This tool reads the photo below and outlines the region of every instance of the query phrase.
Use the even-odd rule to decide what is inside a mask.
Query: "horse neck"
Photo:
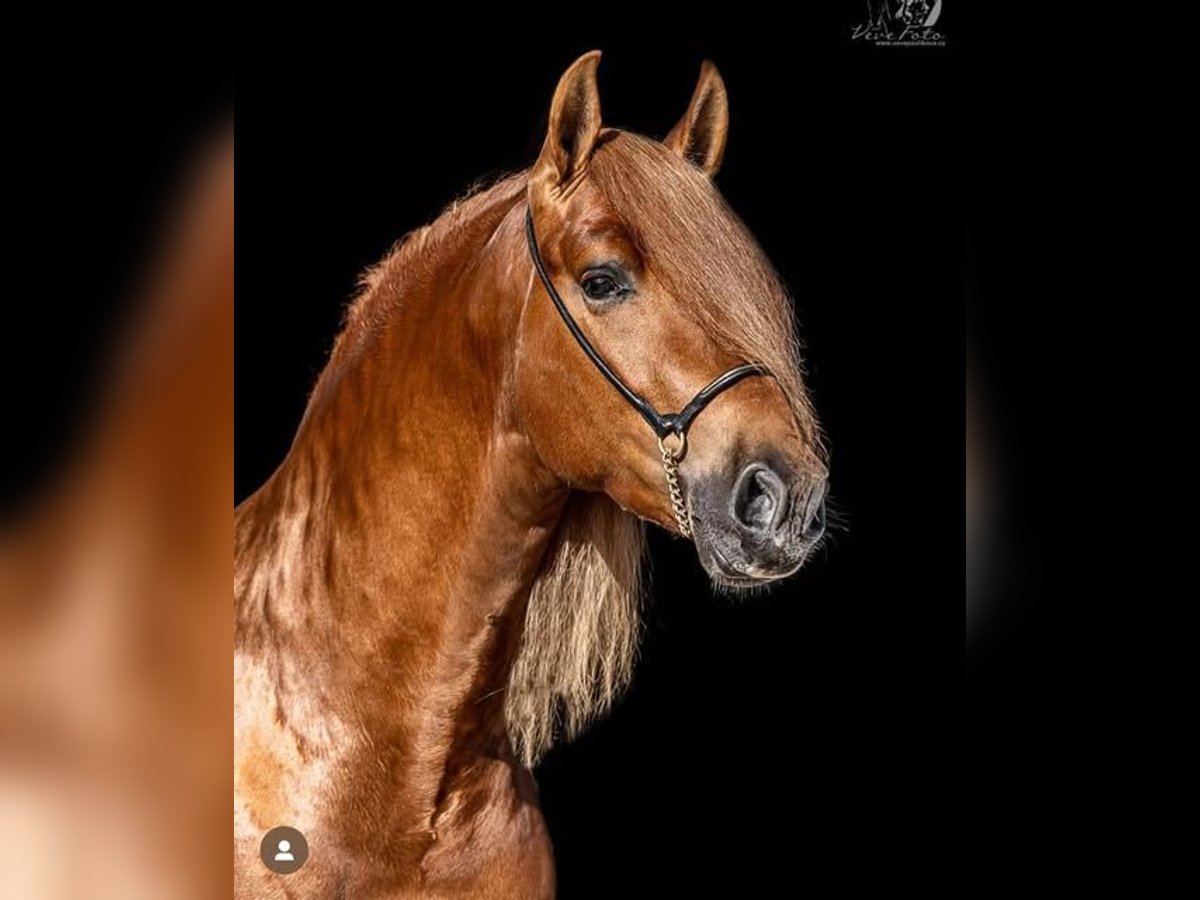
[[[416,235],[370,276],[369,292],[356,304],[285,463],[262,490],[238,511],[238,643],[244,652],[272,655],[276,670],[302,683],[275,690],[283,705],[290,691],[308,703],[314,695],[376,745],[395,747],[395,759],[423,761],[426,771],[402,773],[409,786],[433,778],[451,753],[504,750],[503,691],[522,629],[524,606],[567,493],[525,440],[508,405],[519,322],[532,280],[521,234],[520,194],[470,200],[450,228],[442,221]]]

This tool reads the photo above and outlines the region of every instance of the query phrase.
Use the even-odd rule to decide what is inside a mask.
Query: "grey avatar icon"
[[[260,848],[260,856],[264,865],[272,872],[283,875],[291,874],[304,866],[308,859],[309,851],[307,839],[299,830],[289,826],[274,827],[264,835]]]

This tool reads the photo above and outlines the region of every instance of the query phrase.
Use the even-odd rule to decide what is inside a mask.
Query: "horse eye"
[[[612,274],[602,271],[593,271],[585,274],[581,282],[582,289],[588,298],[595,301],[603,301],[616,299],[626,294],[626,289]]]

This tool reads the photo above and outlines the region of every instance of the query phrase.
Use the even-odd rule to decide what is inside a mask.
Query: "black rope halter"
[[[693,421],[718,395],[743,379],[752,376],[766,376],[770,374],[765,368],[754,364],[741,364],[720,375],[702,389],[677,413],[661,413],[648,401],[625,383],[588,339],[568,309],[549,276],[539,250],[531,210],[527,209],[525,230],[530,254],[536,271],[560,316],[580,348],[605,378],[651,427],[657,436],[677,524],[685,537],[691,537],[690,521],[678,482],[678,466],[686,451],[686,435]],[[675,447],[668,446],[665,442],[670,436],[678,440]]]

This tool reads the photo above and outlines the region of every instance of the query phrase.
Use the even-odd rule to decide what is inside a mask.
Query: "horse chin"
[[[700,562],[716,588],[731,593],[750,592],[787,578],[796,573],[808,559],[812,547],[801,548],[794,558],[768,565],[748,556],[734,537],[721,528],[714,528],[699,520],[693,520],[693,534]]]

